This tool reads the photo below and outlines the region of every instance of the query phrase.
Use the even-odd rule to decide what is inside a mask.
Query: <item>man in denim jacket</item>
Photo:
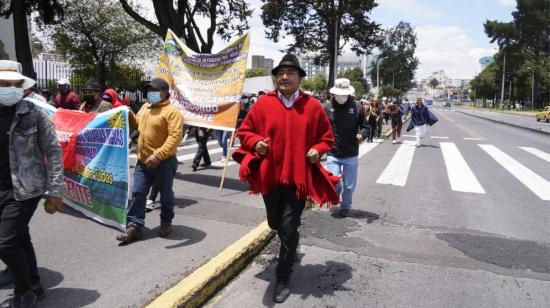
[[[46,113],[31,103],[23,100],[23,89],[36,82],[22,75],[18,71],[20,64],[14,61],[0,60],[0,257],[12,272],[14,283],[14,297],[10,302],[10,307],[32,307],[44,292],[38,274],[35,254],[29,233],[28,225],[40,199],[45,195],[48,212],[53,213],[62,207],[62,195],[64,186],[61,148],[58,142],[53,124]]]

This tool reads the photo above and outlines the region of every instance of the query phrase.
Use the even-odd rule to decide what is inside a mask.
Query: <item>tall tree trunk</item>
[[[26,10],[25,1],[12,1],[13,9],[13,19],[15,38],[15,45],[17,61],[22,64],[23,71],[22,74],[36,80],[36,76],[33,65],[32,58],[32,54],[29,37],[29,27],[28,29]]]
[[[98,62],[96,66],[96,77],[99,84],[103,91],[104,90],[106,89],[106,64],[103,62]]]

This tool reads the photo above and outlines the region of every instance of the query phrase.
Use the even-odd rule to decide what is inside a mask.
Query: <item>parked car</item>
[[[446,108],[451,108],[451,102],[447,101],[443,103],[443,107]]]
[[[546,106],[543,111],[537,113],[536,116],[536,120],[538,121],[545,120],[546,122],[550,122],[550,106]]]

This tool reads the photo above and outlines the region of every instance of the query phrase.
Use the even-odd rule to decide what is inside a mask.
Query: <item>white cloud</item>
[[[377,15],[379,11],[382,15],[386,13],[395,16],[404,16],[400,18],[424,18],[429,19],[438,18],[443,15],[440,11],[430,5],[426,4],[419,0],[378,0],[377,3],[379,4],[374,10]]]
[[[504,6],[515,6],[516,4],[516,0],[493,0],[497,3]]]
[[[494,50],[490,48],[482,48],[478,47],[473,39],[469,36],[467,31],[457,26],[425,26],[415,28],[418,36],[418,45],[416,51],[416,55],[421,62],[416,75],[418,79],[426,78],[430,74],[435,71],[444,70],[447,76],[451,78],[472,78],[476,71],[480,72],[480,65],[478,62],[481,57],[494,54]]]

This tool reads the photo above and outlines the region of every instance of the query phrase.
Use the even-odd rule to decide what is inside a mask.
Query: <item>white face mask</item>
[[[335,99],[337,102],[337,103],[342,105],[346,103],[348,99],[348,95],[335,95]]]
[[[0,104],[1,104],[8,107],[12,106],[16,104],[22,99],[24,94],[22,88],[10,87],[0,87]]]

